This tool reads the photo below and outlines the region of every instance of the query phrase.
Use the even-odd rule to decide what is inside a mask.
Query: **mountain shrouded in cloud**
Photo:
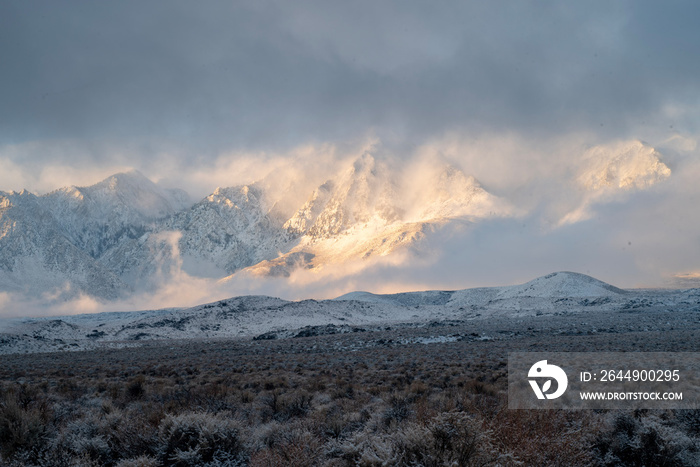
[[[594,147],[587,152],[584,162],[587,166],[583,173],[579,176],[578,181],[587,189],[594,192],[600,192],[610,189],[616,189],[629,190],[646,188],[666,179],[671,175],[671,171],[660,159],[660,155],[654,148],[637,141],[616,144],[612,147]]]
[[[415,191],[402,182],[401,174],[366,152],[352,162],[349,167],[308,194],[308,200],[289,217],[278,209],[278,201],[264,189],[265,182],[218,189],[193,205],[182,191],[162,189],[138,172],[120,173],[92,186],[63,188],[40,197],[26,192],[4,194],[1,218],[4,228],[0,243],[3,255],[3,288],[7,291],[23,291],[29,294],[53,294],[55,288],[64,290],[62,297],[83,294],[101,299],[111,299],[167,283],[176,269],[194,277],[222,278],[246,268],[258,275],[289,275],[297,268],[316,269],[377,256],[386,256],[405,248],[417,248],[426,232],[437,229],[452,219],[467,219],[473,222],[486,217],[510,215],[507,203],[486,192],[475,179],[450,166],[437,170],[429,185],[437,188],[413,195],[408,206],[402,194]],[[53,281],[27,279],[31,277],[52,277]]]
[[[583,189],[582,203],[562,218],[560,224],[576,222],[590,218],[593,214],[593,204],[612,201],[633,192],[647,189],[668,179],[671,175],[671,169],[660,159],[661,155],[652,147],[637,141],[615,143],[611,145],[593,147],[584,154],[581,165],[580,172],[575,179],[575,183]]]
[[[62,188],[41,196],[27,192],[2,194],[0,286],[2,292],[42,298],[48,304],[83,296],[103,302],[151,294],[184,281],[202,281],[203,301],[210,286],[212,295],[239,285],[242,281],[312,283],[317,291],[328,280],[334,291],[345,277],[350,285],[363,273],[369,278],[383,268],[401,268],[399,283],[426,262],[437,265],[436,258],[450,254],[453,239],[441,246],[434,241],[445,235],[461,239],[465,250],[491,248],[474,242],[473,236],[503,222],[546,222],[545,212],[518,207],[518,199],[492,194],[479,181],[442,157],[419,157],[409,165],[392,157],[377,157],[367,150],[339,165],[340,169],[314,187],[288,178],[280,189],[280,168],[249,184],[219,188],[194,204],[182,190],[164,189],[137,171],[116,174],[93,186]],[[585,231],[594,212],[621,201],[634,204],[630,195],[664,183],[672,175],[658,150],[634,141],[584,150],[575,171],[569,173],[569,192],[550,202],[569,210],[560,226]],[[557,229],[539,236],[559,235]]]
[[[366,152],[337,177],[325,182],[313,192],[309,199],[283,226],[298,239],[293,248],[286,254],[253,268],[257,273],[290,274],[290,269],[285,267],[292,257],[291,265],[298,268],[300,259],[306,268],[318,268],[324,265],[376,256],[386,256],[404,247],[417,247],[421,239],[429,232],[454,219],[477,221],[484,218],[510,215],[511,211],[507,203],[484,190],[473,177],[469,177],[454,167],[444,166],[427,176],[420,187],[411,186],[401,176]]]

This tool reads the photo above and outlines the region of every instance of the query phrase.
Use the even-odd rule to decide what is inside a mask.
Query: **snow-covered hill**
[[[604,310],[631,309],[642,307],[654,307],[673,306],[678,303],[700,305],[700,301],[687,298],[700,295],[697,289],[683,290],[658,290],[654,291],[624,290],[583,274],[572,272],[556,272],[519,285],[500,287],[489,287],[475,288],[456,291],[433,291],[378,295],[365,292],[352,292],[336,299],[402,306],[443,306],[449,309],[469,310],[483,314],[507,312],[513,314],[552,313],[592,309]]]
[[[585,315],[590,312],[617,313],[637,313],[645,310],[700,313],[700,289],[678,290],[622,290],[582,274],[559,272],[542,277],[521,285],[448,291],[430,291],[380,295],[363,292],[355,292],[330,300],[289,301],[265,296],[248,296],[231,298],[190,308],[118,313],[104,313],[33,319],[0,320],[0,353],[7,353],[89,349],[99,347],[134,345],[153,339],[202,339],[239,337],[274,338],[313,334],[315,328],[322,327],[318,332],[344,332],[356,326],[377,327],[404,323],[414,326],[427,326],[436,322],[473,321],[478,325],[479,320],[519,318],[544,315]]]
[[[542,298],[553,298],[568,297],[572,298],[589,297],[609,297],[624,294],[623,290],[589,276],[583,274],[572,272],[557,272],[533,280],[524,284],[507,288],[500,292],[497,297],[502,299],[511,298],[533,297]]]

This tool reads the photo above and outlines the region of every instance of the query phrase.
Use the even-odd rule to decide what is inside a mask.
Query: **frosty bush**
[[[695,439],[688,436],[674,424],[672,419],[668,418],[666,413],[649,415],[642,412],[636,413],[612,413],[605,430],[601,432],[596,441],[594,448],[598,458],[598,464],[606,466],[631,465],[651,465],[660,467],[693,466],[700,465],[700,447]]]
[[[131,459],[126,459],[121,461],[117,463],[115,467],[160,467],[160,462],[156,459],[149,456],[142,455]]]
[[[177,415],[167,415],[159,427],[160,440],[159,457],[164,465],[180,466],[201,465],[215,465],[224,462],[228,465],[242,464],[246,456],[243,445],[239,437],[240,428],[238,423],[231,419],[217,414],[193,412],[188,412]]]
[[[47,415],[46,410],[29,400],[23,400],[14,392],[7,392],[0,402],[0,449],[9,457],[18,451],[31,452],[41,450],[44,444],[47,427]]]
[[[700,436],[700,409],[676,410],[676,416],[679,422],[680,426],[684,428],[690,435],[695,436]]]
[[[433,418],[427,426],[411,422],[406,423],[398,432],[374,432],[367,430],[357,433],[340,446],[341,455],[350,465],[371,466],[404,465],[436,466],[458,466],[485,465],[495,462],[498,458],[489,438],[490,433],[484,430],[479,421],[472,416],[462,412],[440,414]]]

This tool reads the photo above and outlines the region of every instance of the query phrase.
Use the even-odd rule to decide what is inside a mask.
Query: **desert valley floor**
[[[141,340],[120,348],[98,348],[82,351],[3,355],[0,377],[3,398],[0,407],[0,449],[4,465],[280,465],[689,465],[700,464],[700,411],[522,411],[507,409],[507,358],[510,351],[700,351],[700,310],[695,302],[675,309],[646,302],[643,306],[571,312],[489,313],[464,319],[449,318],[407,323],[324,324],[235,338]]]

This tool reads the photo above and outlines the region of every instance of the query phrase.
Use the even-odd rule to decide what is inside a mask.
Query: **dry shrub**
[[[132,401],[137,400],[143,397],[145,390],[144,385],[145,381],[145,377],[142,375],[140,375],[135,378],[127,385],[126,390],[126,395],[128,399]]]
[[[295,423],[290,426],[277,426],[280,430],[274,433],[274,441],[268,444],[268,448],[260,450],[252,454],[250,458],[250,466],[275,466],[302,467],[318,465],[323,465],[321,453],[322,449],[322,443],[312,432],[311,426],[301,423]]]
[[[491,440],[491,433],[483,429],[481,421],[471,415],[461,412],[440,414],[433,418],[427,426],[411,422],[406,423],[397,431],[374,431],[366,429],[350,437],[340,447],[340,457],[345,460],[346,465],[373,466],[399,465],[404,466],[419,465],[429,467],[433,466],[456,465],[462,466],[483,465],[506,461],[508,457],[497,452]]]
[[[695,409],[675,410],[676,417],[680,426],[690,435],[696,437],[700,437],[700,409],[697,408]]]
[[[385,410],[384,417],[384,423],[388,426],[393,423],[398,424],[404,421],[412,414],[411,403],[411,399],[409,398],[398,395],[394,395],[390,398],[389,407]]]
[[[487,418],[489,427],[494,432],[494,440],[526,465],[550,465],[555,466],[590,465],[592,461],[590,433],[596,430],[595,416],[589,411],[545,410],[509,410],[502,405],[501,410]]]
[[[421,380],[417,380],[410,384],[409,390],[412,394],[417,395],[423,395],[429,392],[430,389],[429,386],[422,381]]]
[[[605,466],[628,465],[651,465],[661,467],[670,467],[695,466],[700,465],[700,446],[697,441],[697,437],[693,438],[682,431],[682,426],[675,425],[662,413],[645,414],[641,412],[633,413],[621,413],[611,412],[606,424],[595,440],[594,449],[597,464]]]
[[[351,433],[361,429],[371,416],[367,410],[353,411],[347,412],[340,404],[334,403],[333,405],[327,406],[317,412],[314,417],[317,425],[319,434],[324,438],[333,440],[343,438],[347,436]]]
[[[191,412],[187,412],[177,415],[167,415],[159,427],[159,435],[160,445],[158,453],[162,464],[176,466],[201,465],[216,462],[227,462],[231,465],[242,464],[247,457],[240,436],[240,426],[238,422],[218,414]]]
[[[24,451],[28,453],[35,453],[41,450],[45,443],[45,436],[47,432],[49,413],[44,402],[35,401],[20,389],[19,391],[6,392],[0,403],[0,446],[4,457],[10,458],[19,451]]]

